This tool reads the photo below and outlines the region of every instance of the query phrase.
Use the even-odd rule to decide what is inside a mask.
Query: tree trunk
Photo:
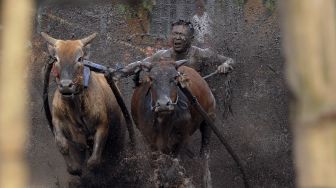
[[[298,187],[336,187],[336,9],[336,2],[333,0],[286,0],[283,5],[283,22],[285,38],[285,49],[287,57],[287,71],[288,81],[295,98],[295,104],[292,105],[291,111],[293,116],[292,121],[294,133],[295,160],[297,175],[297,183]]]
[[[1,7],[1,18],[2,22],[1,37],[1,48],[0,77],[0,161],[0,187],[9,188],[26,187],[27,183],[27,172],[24,160],[24,144],[26,140],[27,128],[26,104],[28,104],[26,86],[27,84],[25,74],[28,57],[26,52],[28,44],[32,19],[32,0],[3,0]]]

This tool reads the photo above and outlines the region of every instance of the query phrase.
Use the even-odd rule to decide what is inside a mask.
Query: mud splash
[[[153,172],[153,176],[151,177],[151,181],[154,184],[155,188],[195,188],[191,178],[186,174],[186,171],[184,167],[183,167],[178,159],[168,155],[160,153],[153,153],[152,156],[152,165],[154,170]]]

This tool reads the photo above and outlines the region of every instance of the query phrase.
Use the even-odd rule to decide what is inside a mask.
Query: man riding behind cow
[[[176,61],[184,59],[188,60],[188,63],[184,65],[194,68],[196,71],[200,72],[205,64],[214,64],[218,65],[217,69],[217,73],[227,73],[233,69],[234,62],[232,58],[226,57],[222,55],[217,54],[209,49],[203,49],[190,45],[194,37],[194,29],[191,23],[183,20],[180,20],[172,24],[172,28],[171,32],[170,41],[173,47],[166,50],[161,50],[157,52],[153,55],[144,59],[144,60],[132,63],[126,66],[122,71],[125,74],[122,76],[127,76],[139,73],[141,69],[140,65],[146,62],[153,62],[158,61],[164,59],[172,59]]]

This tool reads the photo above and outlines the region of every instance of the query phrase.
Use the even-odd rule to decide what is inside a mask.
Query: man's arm
[[[209,49],[200,49],[199,47],[199,53],[200,59],[201,57],[203,61],[201,62],[206,63],[211,63],[217,65],[217,72],[220,73],[226,73],[232,70],[235,63],[233,59],[222,55],[217,54]]]
[[[228,57],[222,56],[224,55],[218,55],[217,53],[217,58],[219,63],[221,63],[217,68],[218,73],[226,73],[231,71],[232,69],[233,71],[233,66],[235,63],[233,59]]]

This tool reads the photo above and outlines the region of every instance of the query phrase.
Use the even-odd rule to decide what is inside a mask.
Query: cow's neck
[[[156,117],[154,121],[154,129],[156,132],[157,133],[155,141],[158,148],[158,149],[162,151],[166,149],[167,145],[167,142],[169,139],[170,134],[173,128],[172,124],[171,123],[171,119],[173,115],[174,114],[170,114],[164,116]]]
[[[79,94],[74,96],[71,100],[67,100],[66,102],[67,106],[71,109],[68,111],[73,112],[72,117],[73,117],[75,122],[76,122],[77,128],[78,128],[83,130],[85,134],[90,134],[90,128],[88,127],[87,116],[87,111],[88,113],[87,106],[84,104],[87,104],[88,98],[88,94],[85,88],[84,90],[79,93]]]
[[[188,106],[184,106],[184,104],[182,105],[177,105],[175,106],[175,110],[170,114],[159,116],[155,116],[154,114],[154,127],[158,133],[168,136],[174,127],[172,125],[180,124],[180,122],[185,122],[189,120],[191,116],[190,117],[190,113],[188,109]]]
[[[68,105],[71,110],[77,114],[82,114],[85,110],[85,101],[87,97],[86,95],[86,91],[84,90],[82,90],[82,91],[68,99],[64,99],[64,103]]]

